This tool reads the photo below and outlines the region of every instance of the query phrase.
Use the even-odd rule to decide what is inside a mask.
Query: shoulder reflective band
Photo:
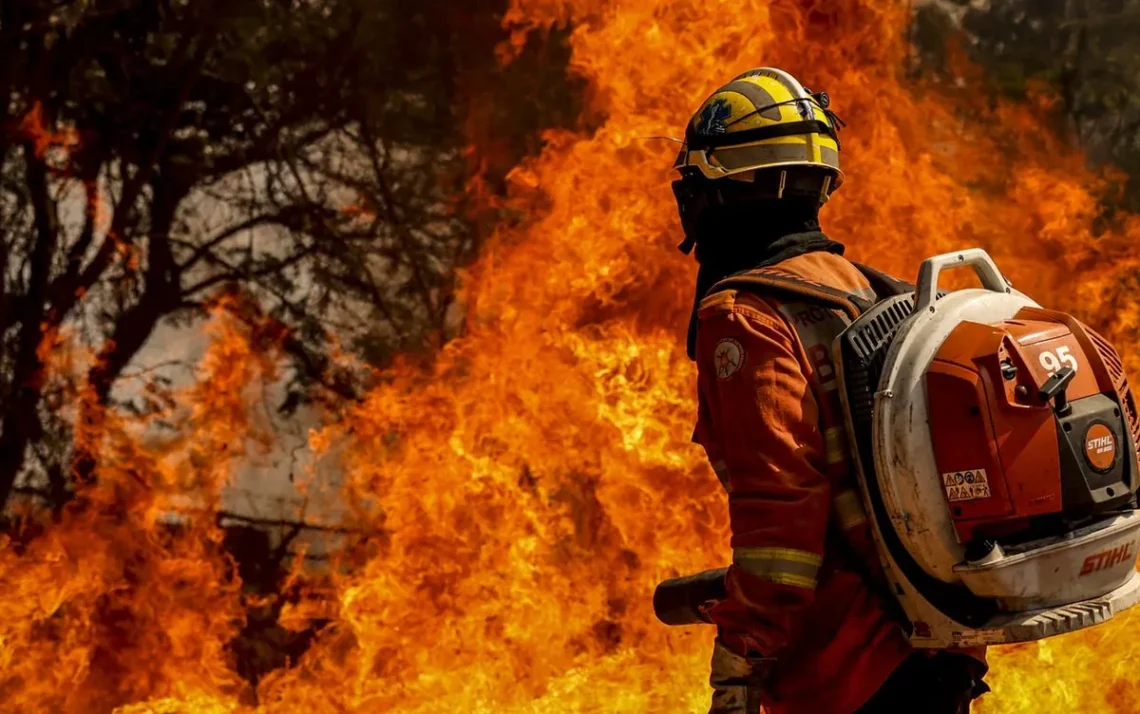
[[[859,494],[853,489],[846,489],[833,498],[833,508],[841,530],[846,531],[866,523],[866,515]]]
[[[773,583],[813,590],[816,585],[818,573],[822,560],[821,556],[807,551],[775,547],[742,547],[734,549],[734,564],[751,575]]]
[[[823,134],[834,137],[835,131],[828,123],[817,120],[805,120],[801,121],[785,123],[717,135],[699,135],[690,130],[686,132],[685,142],[689,151],[704,149],[713,149],[724,146],[732,146],[790,136],[813,134]]]
[[[824,433],[825,458],[828,465],[834,465],[843,462],[847,457],[847,447],[845,429],[837,426],[826,429]]]

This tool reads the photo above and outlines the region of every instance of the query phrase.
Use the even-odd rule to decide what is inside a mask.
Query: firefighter
[[[819,209],[841,185],[839,122],[825,93],[813,93],[784,71],[762,67],[743,73],[711,95],[691,118],[676,166],[681,175],[673,186],[685,235],[682,251],[695,253],[699,268],[687,350],[698,366],[699,413],[693,440],[701,445],[728,494],[733,558],[724,580],[727,596],[703,612],[718,630],[711,663],[712,714],[757,714],[762,703],[768,714],[966,714],[973,698],[984,690],[984,652],[913,650],[892,612],[893,598],[884,590],[845,437],[829,344],[847,322],[841,313],[811,304],[812,290],[829,289],[873,301],[876,294],[868,275],[843,258],[844,247],[820,231]],[[720,280],[766,267],[767,287],[718,289]],[[800,291],[778,289],[781,280]],[[893,279],[872,271],[880,282]]]

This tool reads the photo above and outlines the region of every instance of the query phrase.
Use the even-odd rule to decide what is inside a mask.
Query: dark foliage
[[[73,479],[89,477],[94,465],[71,449],[67,427],[45,374],[41,346],[54,331],[65,328],[95,350],[99,360],[86,376],[100,401],[111,402],[126,367],[162,325],[194,323],[221,289],[237,289],[254,298],[259,313],[277,322],[284,349],[293,359],[292,383],[281,408],[287,411],[316,396],[351,401],[369,376],[330,366],[330,336],[381,366],[396,352],[429,349],[463,327],[454,305],[455,268],[471,258],[483,234],[468,220],[466,183],[475,174],[494,191],[507,167],[538,147],[542,129],[576,121],[575,89],[564,80],[567,51],[560,35],[535,39],[512,66],[501,67],[494,48],[507,37],[500,24],[505,0],[456,3],[445,0],[71,0],[4,0],[0,10],[0,164],[0,487],[2,505],[19,475],[34,474],[57,502],[67,497]],[[495,150],[476,159],[467,149],[475,140]]]
[[[1037,87],[1054,93],[1059,100],[1056,115],[1059,129],[1072,136],[1095,164],[1112,164],[1125,173],[1127,182],[1119,198],[1110,196],[1109,207],[1135,211],[1140,209],[1140,41],[1140,3],[1136,0],[1006,0],[978,4],[963,0],[947,0],[920,5],[914,25],[918,70],[951,80],[954,70],[946,48],[963,47],[971,61],[977,63],[995,95],[1022,101]]]

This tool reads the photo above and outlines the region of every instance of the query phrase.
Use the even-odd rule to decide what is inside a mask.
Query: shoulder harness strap
[[[858,263],[853,263],[868,282],[880,301],[893,296],[915,292],[915,285],[868,266]]]
[[[737,289],[758,293],[805,298],[845,313],[850,320],[855,320],[865,311],[873,306],[874,302],[858,295],[817,283],[771,268],[765,268],[734,274],[715,284],[707,294],[709,295],[729,289]]]

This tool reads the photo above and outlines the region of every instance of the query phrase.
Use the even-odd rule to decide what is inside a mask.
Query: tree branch
[[[240,233],[254,228],[279,222],[286,213],[280,210],[279,212],[260,214],[240,222],[229,227],[197,246],[192,254],[184,261],[178,265],[178,271],[184,273],[197,264],[210,253],[212,249]]]
[[[80,269],[78,263],[69,266],[67,273],[60,278],[58,289],[53,291],[59,296],[60,304],[57,311],[61,316],[70,312],[79,298],[80,293],[89,290],[109,266],[120,240],[129,242],[128,225],[134,218],[136,204],[164,153],[192,89],[199,77],[207,52],[204,42],[199,44],[194,36],[187,35],[182,38],[179,51],[174,54],[184,56],[183,64],[186,68],[178,93],[168,109],[147,158],[137,166],[135,172],[124,180],[122,193],[113,210],[112,222],[96,254],[86,268]]]
[[[233,521],[245,525],[260,527],[282,527],[301,530],[307,530],[320,532],[353,535],[369,535],[378,533],[378,531],[330,525],[293,520],[253,517],[222,510],[216,512],[216,517],[220,525],[223,520]]]

